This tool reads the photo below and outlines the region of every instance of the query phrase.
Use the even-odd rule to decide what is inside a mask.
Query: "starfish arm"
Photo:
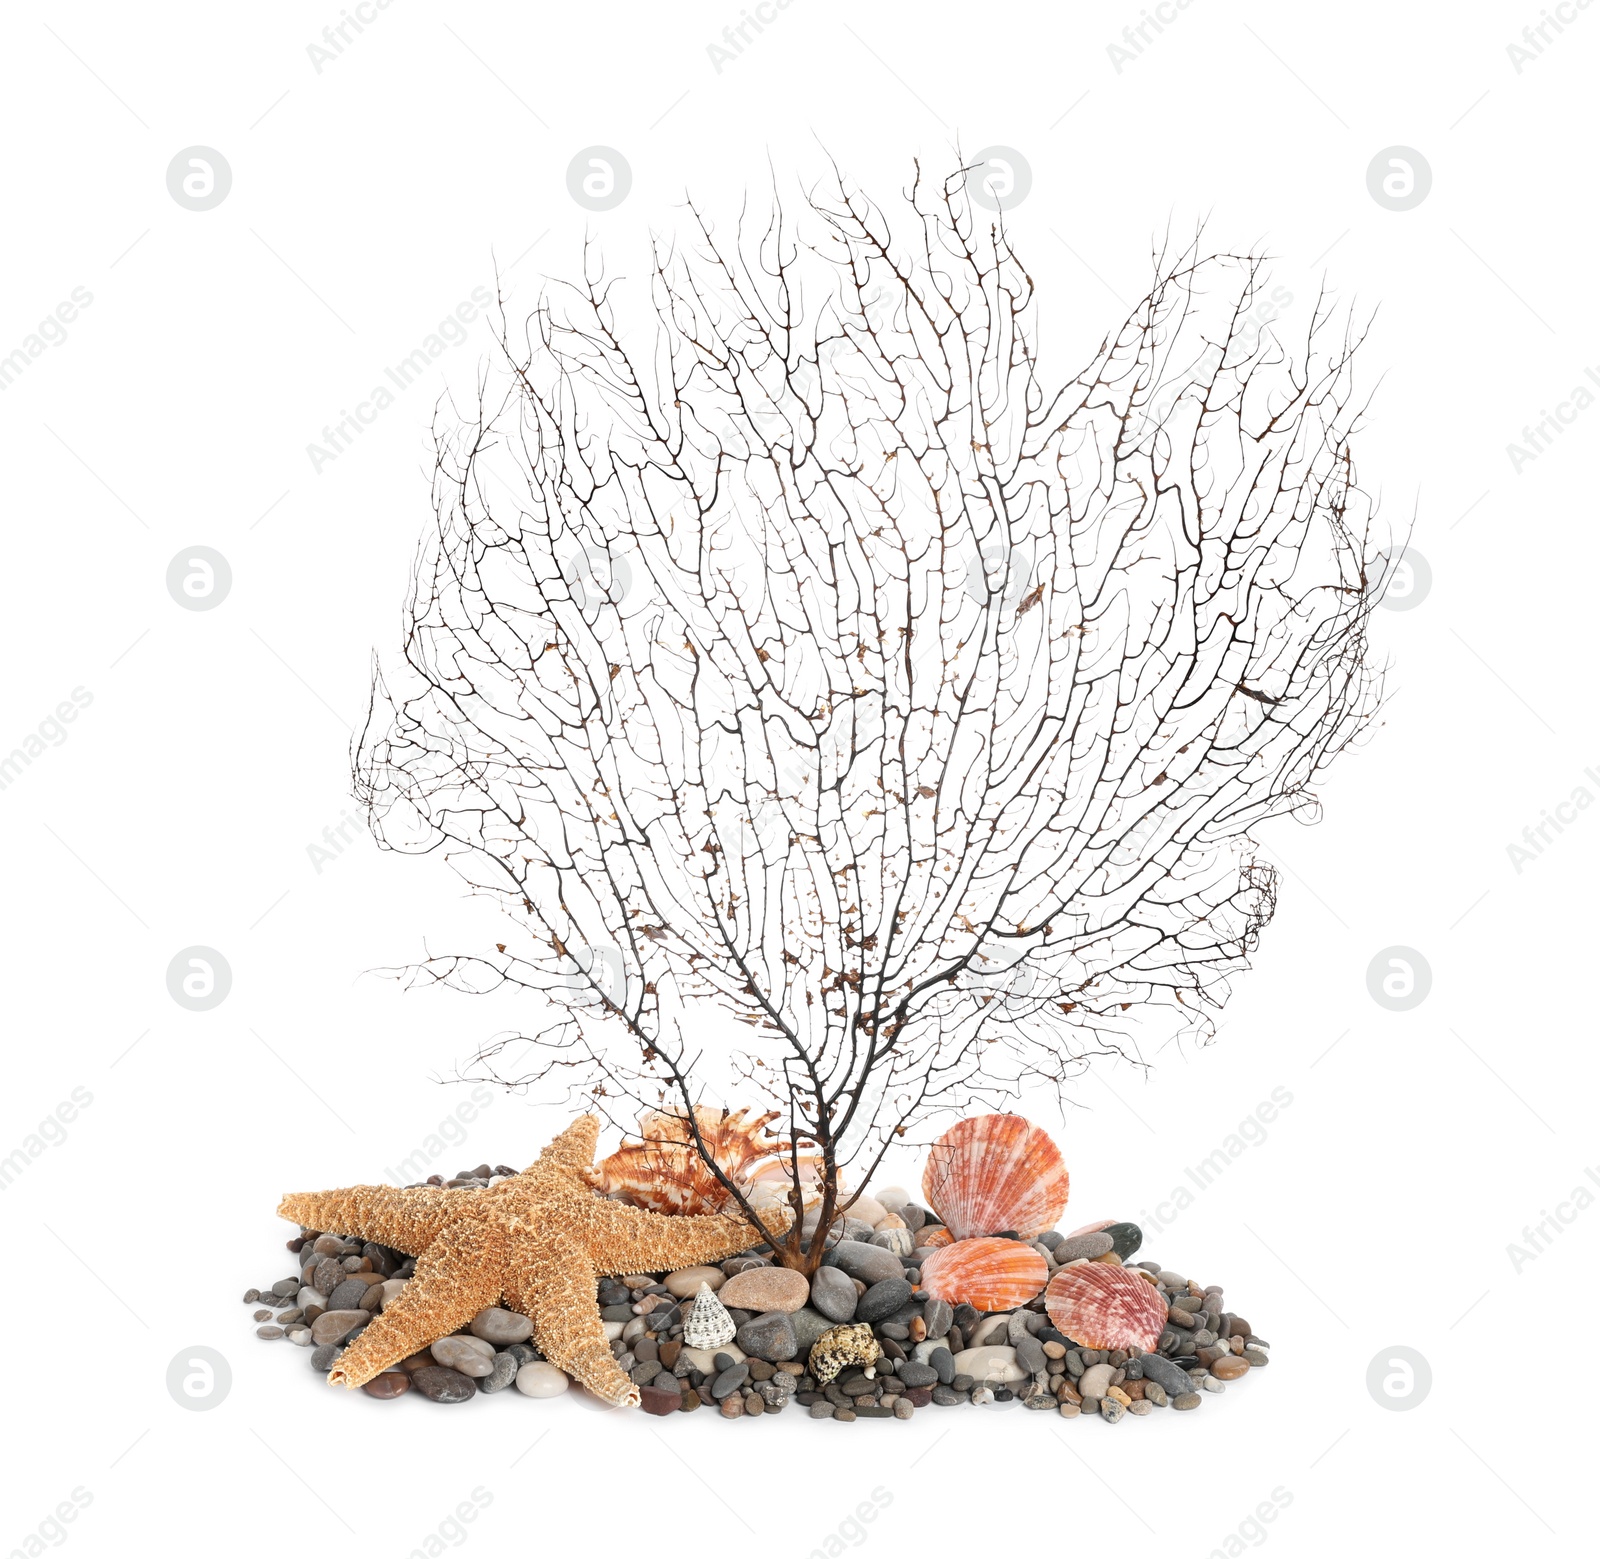
[[[665,1271],[722,1259],[748,1249],[762,1237],[741,1215],[667,1216],[598,1197],[585,1214],[593,1231],[587,1243],[596,1271],[606,1274]],[[774,1235],[784,1232],[792,1221],[792,1212],[785,1207],[762,1212],[763,1221]]]
[[[512,1304],[533,1319],[533,1341],[548,1360],[576,1379],[598,1397],[617,1406],[638,1406],[640,1399],[639,1389],[616,1362],[606,1338],[595,1300],[595,1271],[579,1238],[571,1235],[547,1234],[536,1243],[514,1240],[507,1270],[507,1294]]]
[[[581,1117],[550,1143],[541,1153],[533,1168],[541,1167],[571,1173],[582,1179],[593,1164],[600,1126],[599,1118],[590,1114]]]
[[[460,1217],[441,1230],[418,1259],[416,1273],[400,1293],[342,1354],[328,1377],[330,1383],[354,1387],[364,1384],[389,1366],[457,1330],[481,1310],[499,1302],[504,1281],[504,1239],[497,1225],[486,1219]]]
[[[278,1206],[278,1215],[309,1229],[372,1240],[412,1255],[421,1254],[449,1218],[456,1215],[462,1206],[458,1193],[432,1187],[403,1189],[387,1186],[359,1186],[346,1189],[285,1195]]]

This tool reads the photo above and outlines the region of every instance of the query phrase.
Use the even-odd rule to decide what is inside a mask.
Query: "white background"
[[[739,3],[579,9],[396,0],[318,74],[306,53],[339,6],[8,7],[1,356],[80,285],[94,303],[0,395],[6,574],[0,749],[10,751],[80,686],[93,703],[0,797],[9,1000],[0,1154],[80,1086],[94,1103],[5,1190],[5,1552],[81,1485],[93,1502],[65,1532],[74,1554],[285,1552],[305,1544],[409,1554],[478,1486],[493,1500],[465,1535],[471,1552],[821,1547],[877,1485],[893,1499],[863,1544],[951,1554],[1045,1540],[1210,1554],[1279,1488],[1293,1501],[1259,1536],[1274,1553],[1574,1551],[1580,1543],[1597,1209],[1516,1272],[1506,1248],[1598,1166],[1590,956],[1600,813],[1586,812],[1519,874],[1506,847],[1600,767],[1592,654],[1595,409],[1518,475],[1505,447],[1599,365],[1590,196],[1600,9],[1584,11],[1519,75],[1506,54],[1538,6],[1281,8],[1198,0],[1119,73],[1107,56],[1138,5],[844,5],[798,0],[720,74],[706,55]],[[911,1424],[646,1418],[503,1395],[454,1409],[324,1390],[299,1349],[256,1341],[240,1293],[286,1271],[279,1194],[379,1178],[459,1102],[437,1079],[517,1014],[450,993],[407,994],[367,970],[494,940],[495,919],[439,864],[379,854],[364,836],[318,873],[306,849],[347,811],[348,748],[374,648],[395,643],[408,558],[428,516],[428,422],[438,393],[468,385],[488,344],[482,326],[318,475],[306,449],[499,266],[525,305],[545,274],[572,275],[586,227],[626,274],[648,229],[671,231],[685,192],[731,217],[741,192],[821,173],[824,149],[887,203],[912,168],[952,166],[956,146],[1020,151],[1034,180],[1010,227],[1039,287],[1045,366],[1069,374],[1145,284],[1151,239],[1204,218],[1218,247],[1265,246],[1302,311],[1324,273],[1340,300],[1378,311],[1364,366],[1378,397],[1357,449],[1363,475],[1433,570],[1427,600],[1374,619],[1391,672],[1385,723],[1331,773],[1323,825],[1266,838],[1284,873],[1279,912],[1213,1046],[1085,1080],[1058,1134],[1074,1179],[1069,1224],[1150,1210],[1277,1085],[1294,1097],[1272,1129],[1147,1250],[1226,1292],[1275,1347],[1275,1364],[1189,1416],[1071,1424],[1026,1413],[923,1412]],[[531,1159],[561,1118],[503,1096],[435,1167]],[[192,943],[223,951],[234,985],[213,1011],[185,1012],[166,993],[167,963]],[[164,587],[169,560],[199,544],[229,559],[233,590],[213,612],[181,611]],[[618,208],[590,214],[567,195],[568,162],[597,143],[624,153],[634,186]],[[164,1387],[169,1360],[201,1344],[231,1361],[232,1390],[211,1412],[181,1411]],[[166,166],[189,145],[216,147],[233,169],[229,198],[198,214],[168,196]],[[1421,1006],[1395,1014],[1368,996],[1368,962],[1397,943],[1426,956],[1434,984]],[[1434,172],[1427,200],[1394,213],[1368,195],[1367,164],[1393,144],[1419,149]],[[1433,1388],[1413,1411],[1383,1411],[1365,1385],[1370,1360],[1398,1344],[1427,1358]]]

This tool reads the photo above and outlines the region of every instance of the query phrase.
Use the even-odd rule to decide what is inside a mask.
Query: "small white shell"
[[[737,1330],[727,1309],[707,1284],[702,1281],[684,1326],[683,1341],[688,1347],[703,1348],[715,1348],[734,1339]]]

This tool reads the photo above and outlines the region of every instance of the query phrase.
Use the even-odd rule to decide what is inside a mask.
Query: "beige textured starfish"
[[[639,1390],[614,1361],[595,1305],[596,1276],[672,1270],[730,1256],[751,1247],[756,1232],[739,1216],[664,1216],[600,1197],[589,1184],[600,1121],[585,1115],[553,1141],[530,1168],[487,1189],[371,1186],[284,1196],[277,1212],[309,1229],[372,1240],[417,1257],[415,1274],[402,1291],[344,1352],[328,1378],[330,1383],[358,1387],[388,1367],[462,1327],[480,1310],[503,1303],[531,1318],[534,1342],[545,1356],[600,1397],[617,1405],[638,1406]],[[787,1228],[792,1216],[785,1208],[765,1213],[775,1234]]]

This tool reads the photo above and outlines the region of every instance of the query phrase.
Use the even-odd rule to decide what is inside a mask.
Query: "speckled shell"
[[[976,1238],[953,1242],[929,1256],[921,1267],[921,1287],[933,1297],[955,1305],[966,1303],[981,1311],[994,1312],[1012,1310],[1027,1304],[1045,1287],[1049,1264],[1036,1249],[1019,1241],[995,1238]]]
[[[1019,1115],[987,1115],[959,1121],[932,1146],[922,1180],[923,1195],[957,1240],[1012,1231],[1027,1239],[1055,1226],[1068,1202],[1069,1176],[1052,1138]]]
[[[1155,1285],[1137,1270],[1096,1262],[1081,1262],[1059,1269],[1046,1288],[1046,1310],[1054,1326],[1077,1344],[1095,1349],[1154,1350],[1166,1325],[1167,1307]]]
[[[861,1365],[870,1375],[881,1354],[881,1350],[869,1324],[857,1323],[832,1327],[819,1336],[809,1352],[807,1370],[822,1385],[827,1385],[848,1365]]]
[[[680,1113],[647,1111],[640,1120],[640,1143],[627,1143],[594,1167],[593,1182],[602,1193],[661,1214],[690,1215],[735,1211],[737,1202],[710,1170],[693,1144],[687,1118]],[[764,1128],[779,1112],[773,1111],[747,1121],[745,1109],[730,1113],[699,1105],[694,1112],[695,1123],[710,1154],[724,1173],[744,1190],[755,1182],[792,1144],[766,1135]]]

